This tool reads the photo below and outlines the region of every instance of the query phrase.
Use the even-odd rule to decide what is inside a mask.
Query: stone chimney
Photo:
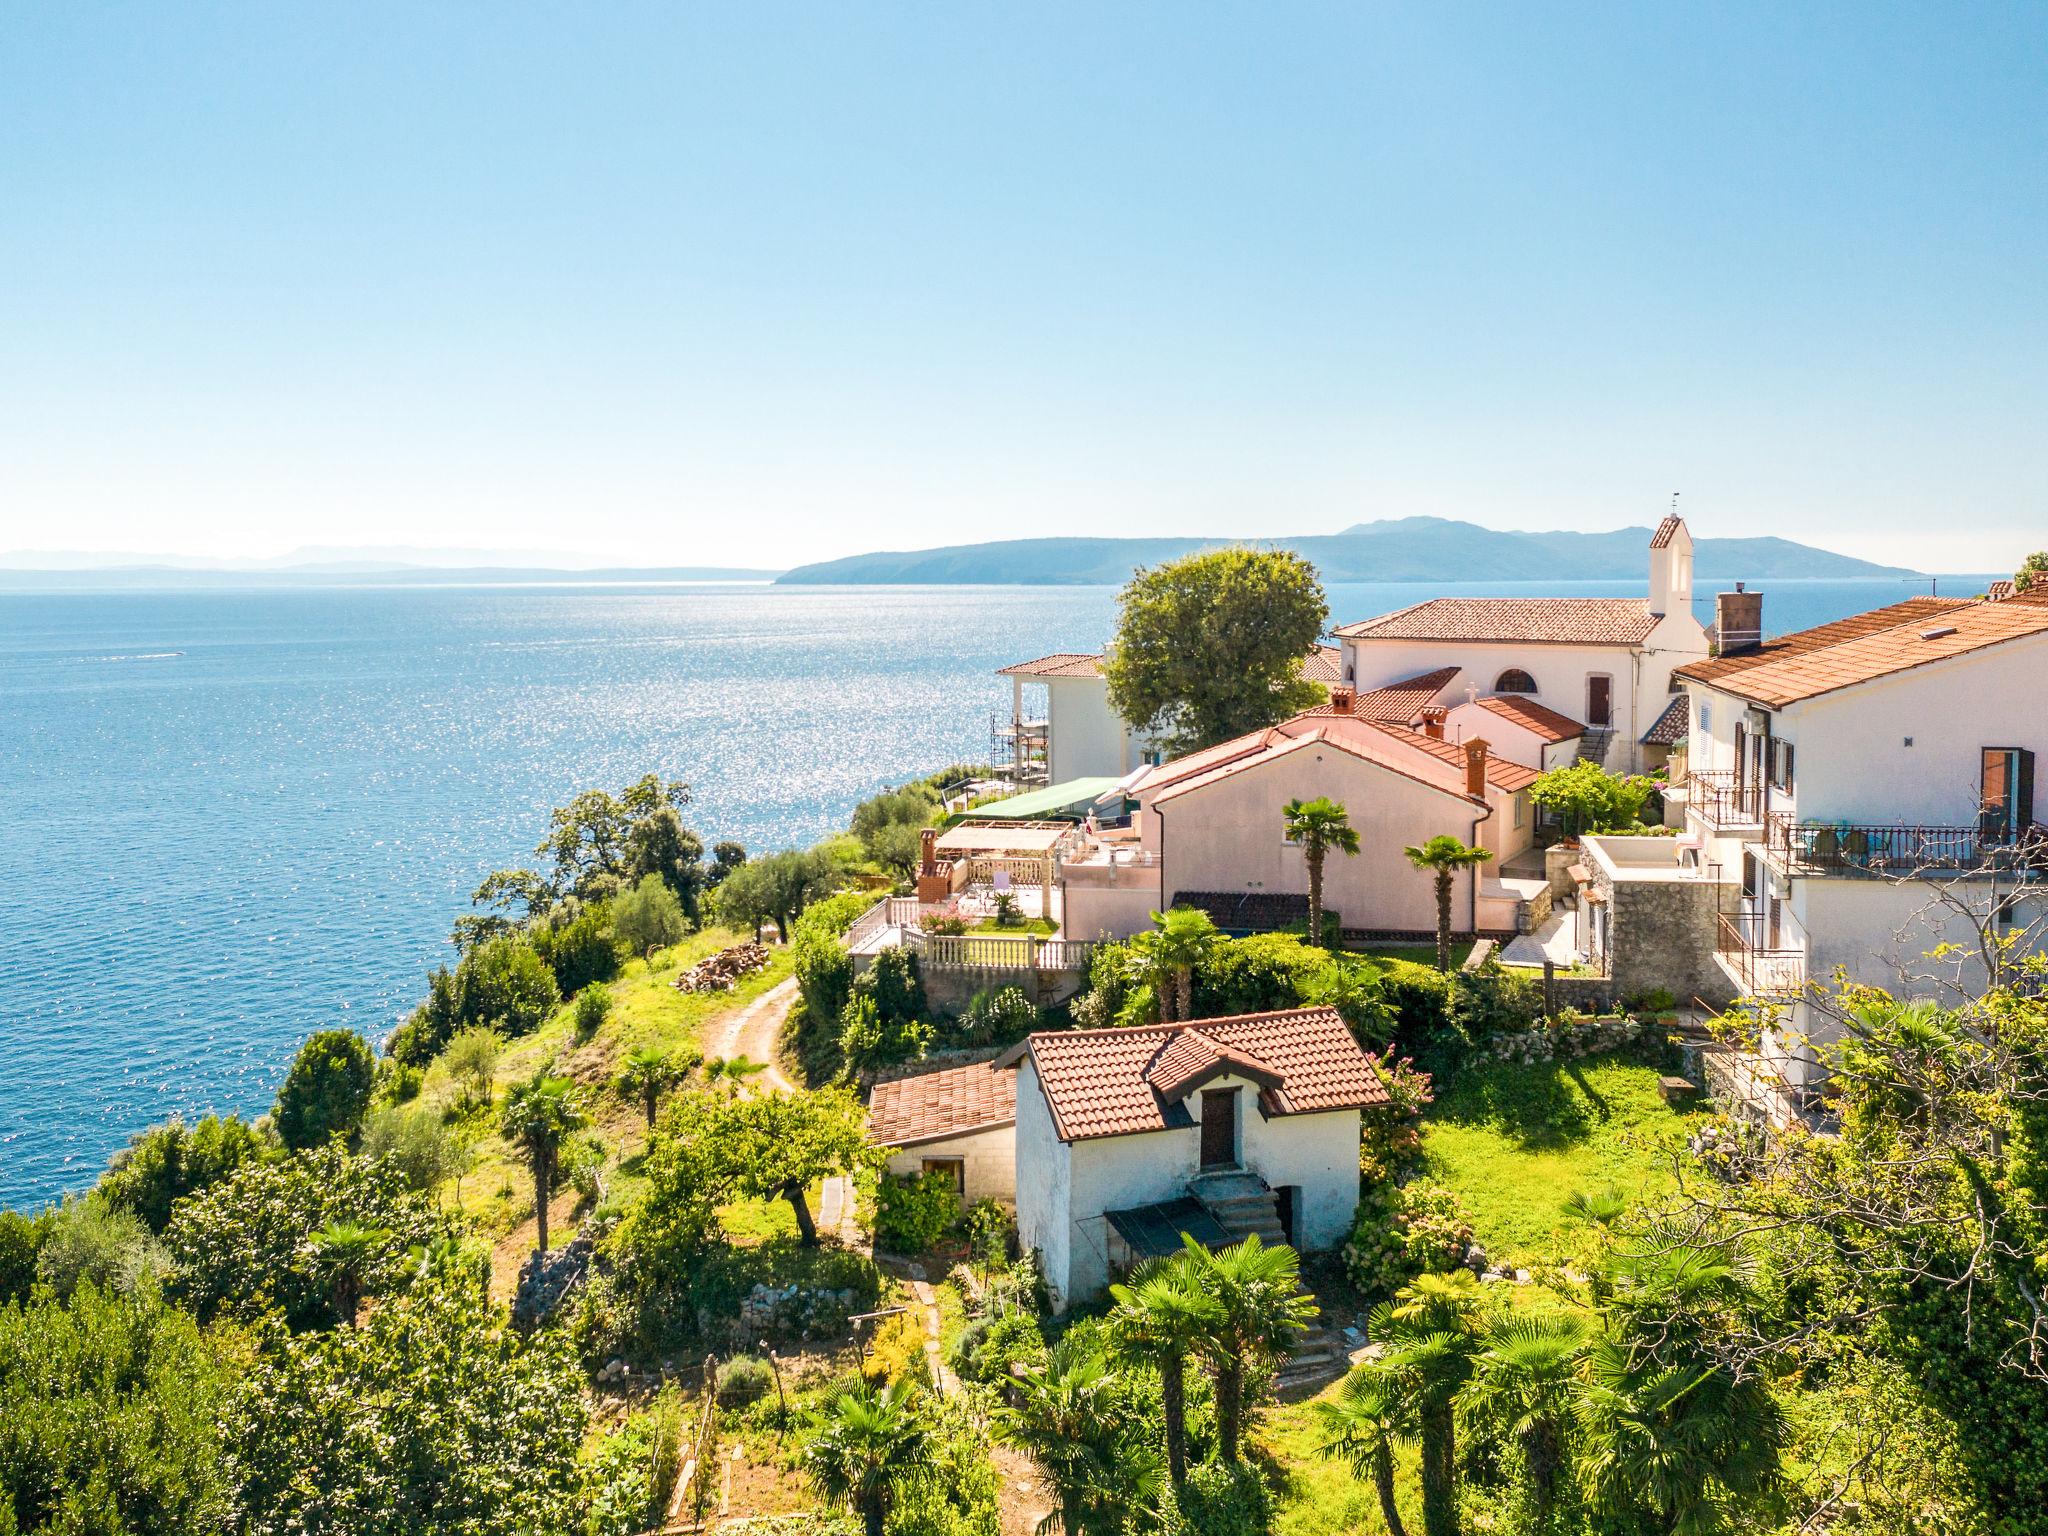
[[[1331,686],[1329,693],[1329,701],[1332,713],[1342,715],[1350,715],[1354,712],[1355,694],[1354,688],[1346,683]]]
[[[1762,638],[1762,594],[1747,591],[1745,583],[1737,581],[1735,592],[1718,594],[1716,604],[1716,636],[1719,655],[1732,655],[1755,651],[1760,647]]]
[[[1486,773],[1489,750],[1488,743],[1482,738],[1475,738],[1464,743],[1466,778],[1466,794],[1471,798],[1484,800],[1487,784]]]
[[[1424,734],[1432,739],[1443,740],[1447,710],[1441,706],[1427,706],[1421,712],[1421,723]]]
[[[929,876],[937,874],[937,864],[935,847],[938,834],[937,829],[929,827],[922,829],[920,836],[921,851],[920,874]]]

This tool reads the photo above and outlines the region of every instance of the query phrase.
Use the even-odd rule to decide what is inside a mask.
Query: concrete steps
[[[1237,1242],[1255,1234],[1267,1246],[1286,1244],[1286,1239],[1279,1220],[1275,1195],[1260,1179],[1249,1173],[1234,1170],[1197,1176],[1189,1185],[1189,1192]]]
[[[1592,727],[1588,726],[1581,739],[1576,762],[1590,762],[1603,767],[1616,732],[1612,727]]]

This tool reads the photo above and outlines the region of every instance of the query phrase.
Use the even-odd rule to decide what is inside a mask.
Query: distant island
[[[1644,525],[1597,533],[1504,531],[1432,516],[1362,522],[1338,533],[1246,541],[1290,549],[1315,562],[1325,582],[1628,580],[1639,576],[1652,530]],[[780,584],[1003,584],[1048,585],[1120,584],[1134,569],[1230,542],[1224,539],[1055,537],[960,545],[919,551],[871,553],[801,566],[777,577]],[[1883,565],[1775,537],[1729,538],[1700,537],[1695,546],[1696,573],[1702,579],[1860,578],[1919,575],[1907,568]]]

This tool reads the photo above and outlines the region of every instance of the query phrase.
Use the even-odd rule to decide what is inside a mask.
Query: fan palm
[[[1610,1187],[1599,1191],[1576,1191],[1563,1202],[1562,1210],[1567,1217],[1609,1228],[1627,1211],[1628,1199],[1620,1190]]]
[[[1786,1425],[1776,1401],[1759,1381],[1736,1381],[1725,1368],[1711,1363],[1637,1365],[1619,1344],[1605,1340],[1592,1350],[1579,1415],[1582,1436],[1581,1469],[1587,1489],[1597,1507],[1623,1520],[1648,1514],[1671,1536],[1705,1536],[1723,1525],[1724,1505],[1768,1497],[1781,1481],[1780,1453],[1786,1439]]]
[[[1371,1312],[1367,1332],[1386,1347],[1376,1366],[1403,1413],[1415,1422],[1420,1446],[1423,1517],[1426,1536],[1455,1536],[1460,1526],[1456,1493],[1456,1400],[1471,1378],[1477,1345],[1475,1326],[1484,1298],[1468,1270],[1445,1275],[1426,1274]]]
[[[1568,1434],[1579,1366],[1585,1343],[1585,1329],[1575,1318],[1521,1313],[1497,1319],[1485,1331],[1466,1403],[1471,1412],[1494,1423],[1520,1444],[1528,1499],[1539,1526],[1548,1530],[1555,1518],[1567,1468]]]
[[[509,1091],[500,1115],[500,1133],[521,1151],[534,1179],[537,1222],[537,1250],[545,1254],[548,1248],[550,1202],[562,1152],[572,1136],[588,1123],[574,1083],[568,1077],[550,1076],[544,1068]]]
[[[1214,1309],[1199,1351],[1209,1365],[1214,1385],[1220,1454],[1227,1464],[1237,1462],[1246,1410],[1246,1387],[1253,1371],[1285,1357],[1317,1315],[1314,1300],[1300,1291],[1298,1257],[1290,1247],[1266,1247],[1255,1234],[1213,1253],[1184,1236],[1192,1276]]]
[[[1331,850],[1353,857],[1361,850],[1358,832],[1350,826],[1345,806],[1324,797],[1309,801],[1291,799],[1282,810],[1286,838],[1303,850],[1309,889],[1309,934],[1311,946],[1320,947],[1323,941],[1323,875],[1326,856]]]
[[[1184,1482],[1187,1469],[1185,1378],[1188,1357],[1211,1332],[1219,1315],[1216,1302],[1203,1290],[1198,1273],[1182,1254],[1149,1264],[1134,1273],[1128,1284],[1113,1285],[1110,1292],[1117,1306],[1112,1319],[1117,1348],[1126,1357],[1155,1367],[1160,1375],[1166,1451],[1170,1476],[1176,1489]]]
[[[1390,1376],[1370,1361],[1353,1369],[1341,1382],[1334,1397],[1316,1404],[1316,1415],[1323,1432],[1321,1453],[1347,1462],[1356,1476],[1371,1478],[1389,1536],[1408,1536],[1395,1500],[1394,1449],[1396,1443],[1413,1437],[1416,1426]]]
[[[1165,912],[1152,914],[1155,925],[1147,951],[1159,1000],[1161,1022],[1192,1017],[1192,977],[1221,935],[1208,915],[1195,908],[1175,907]]]
[[[1055,1516],[1062,1536],[1091,1536],[1092,1532],[1119,1529],[1126,1507],[1157,1492],[1157,1462],[1147,1446],[1134,1440],[1115,1408],[1117,1381],[1095,1339],[1070,1333],[1051,1348],[1043,1366],[1024,1373],[991,1411],[996,1434],[1030,1458],[1045,1476],[1057,1502]]]
[[[682,1072],[678,1063],[666,1051],[649,1046],[633,1053],[615,1080],[615,1085],[621,1095],[641,1101],[649,1131],[654,1130],[660,1098],[681,1079]]]
[[[730,1091],[738,1091],[749,1078],[766,1070],[767,1064],[753,1061],[743,1055],[710,1060],[704,1065],[705,1080],[714,1085],[722,1084]]]
[[[1440,971],[1449,972],[1453,889],[1455,876],[1492,858],[1492,853],[1484,848],[1469,846],[1449,834],[1438,834],[1419,846],[1408,846],[1403,850],[1413,867],[1433,873],[1437,903],[1437,964]]]
[[[311,1240],[318,1269],[327,1277],[334,1312],[352,1327],[357,1323],[360,1302],[372,1271],[390,1244],[392,1234],[386,1229],[348,1220],[334,1221],[313,1234]]]
[[[863,1381],[835,1392],[825,1403],[823,1424],[803,1452],[813,1481],[825,1497],[849,1504],[862,1520],[866,1536],[882,1536],[890,1508],[901,1485],[932,1462],[931,1429],[921,1411],[914,1387],[900,1379],[879,1390]]]

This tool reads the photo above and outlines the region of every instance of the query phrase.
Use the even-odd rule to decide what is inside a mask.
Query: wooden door
[[[1613,721],[1612,698],[1612,678],[1606,675],[1590,675],[1587,680],[1587,724],[1597,727],[1610,727]]]
[[[1201,1167],[1206,1168],[1232,1165],[1237,1162],[1236,1127],[1237,1089],[1204,1090],[1202,1097],[1201,1130]]]

